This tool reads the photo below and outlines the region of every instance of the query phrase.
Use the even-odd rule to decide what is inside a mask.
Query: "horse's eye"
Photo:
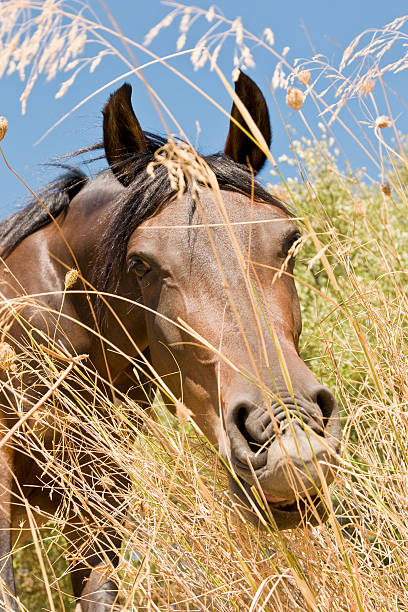
[[[127,266],[127,271],[133,273],[140,279],[144,277],[151,269],[151,265],[148,262],[141,258],[136,256],[132,256],[128,261]]]
[[[282,247],[282,256],[285,258],[292,254],[292,251],[297,242],[300,240],[301,236],[300,232],[297,229],[286,236],[283,242]]]

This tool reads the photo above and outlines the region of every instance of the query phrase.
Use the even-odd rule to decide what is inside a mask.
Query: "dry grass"
[[[169,415],[157,396],[149,415],[125,397],[115,406],[95,386],[95,375],[83,361],[63,363],[37,343],[22,345],[7,375],[16,382],[27,369],[52,392],[52,401],[39,401],[32,421],[23,420],[11,440],[44,466],[44,477],[51,479],[56,491],[65,490],[65,501],[53,522],[53,532],[37,530],[35,508],[27,528],[35,542],[35,553],[42,561],[42,578],[50,599],[44,608],[72,610],[58,557],[66,555],[60,537],[67,520],[73,527],[87,508],[102,530],[120,529],[124,536],[118,569],[104,568],[119,581],[124,610],[248,610],[368,611],[408,609],[408,486],[407,285],[408,253],[406,242],[408,215],[406,145],[396,130],[389,93],[383,81],[387,72],[406,68],[405,17],[372,34],[366,45],[363,35],[350,44],[339,67],[330,67],[319,58],[292,67],[285,52],[279,56],[273,49],[273,33],[267,28],[260,39],[246,31],[240,19],[225,20],[214,8],[207,11],[172,3],[170,15],[147,35],[146,46],[165,28],[179,24],[178,52],[201,18],[209,25],[193,46],[192,60],[197,70],[208,62],[215,70],[220,52],[232,40],[232,69],[252,65],[256,43],[265,52],[272,52],[277,62],[271,82],[274,89],[296,87],[303,93],[299,112],[309,139],[292,142],[293,156],[272,161],[281,178],[295,168],[302,177],[279,183],[273,187],[296,207],[304,235],[295,272],[303,308],[303,355],[319,378],[334,388],[342,405],[344,433],[340,466],[327,503],[333,503],[328,524],[283,533],[257,532],[238,515],[226,492],[226,474],[215,453],[195,429],[187,414],[180,412],[181,421]],[[67,3],[49,1],[24,5],[11,0],[0,5],[3,70],[29,71],[23,102],[41,71],[51,78],[57,69],[74,71],[60,91],[61,96],[81,65],[92,69],[114,45],[106,42],[108,34],[127,44],[138,46],[85,15],[85,8],[74,16]],[[361,147],[379,177],[372,179],[366,171],[352,170],[336,150],[337,142],[330,130],[339,125]],[[184,181],[185,149],[178,150],[171,145],[157,162],[171,163],[174,181]],[[95,478],[91,488],[78,470],[78,449],[93,458]],[[99,52],[90,60],[79,59],[86,40],[101,33]],[[45,450],[44,431],[50,427],[60,434],[52,452]],[[320,133],[314,134],[304,110],[321,118]],[[16,316],[17,304],[2,304],[3,321]],[[108,471],[121,478],[120,492],[111,500],[112,482]],[[17,543],[20,569],[26,545]],[[129,54],[126,60],[128,71],[138,70]],[[72,47],[72,29],[77,27],[76,46]],[[96,531],[89,527],[85,536],[91,541]],[[18,32],[26,33],[24,45],[19,44]],[[360,114],[356,119],[354,101],[356,97]],[[93,397],[93,403],[84,402],[85,393]],[[67,558],[68,565],[78,560],[78,556]],[[196,172],[203,170],[194,156]]]

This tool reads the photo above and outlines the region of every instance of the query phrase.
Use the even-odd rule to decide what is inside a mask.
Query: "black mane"
[[[42,204],[37,199],[33,199],[26,207],[9,216],[0,223],[0,256],[5,259],[25,238],[48,224],[62,212],[67,209],[71,201],[89,180],[78,168],[70,168],[64,174],[48,185],[40,192],[38,197]]]

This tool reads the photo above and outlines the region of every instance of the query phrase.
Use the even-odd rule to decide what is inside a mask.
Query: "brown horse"
[[[293,277],[293,252],[300,235],[285,206],[252,179],[266,161],[235,103],[224,153],[200,158],[183,144],[179,153],[175,144],[142,131],[131,105],[131,87],[125,84],[111,96],[104,109],[103,148],[110,168],[89,181],[79,170],[71,170],[43,193],[42,206],[37,200],[4,221],[0,227],[4,262],[0,290],[4,302],[22,295],[42,295],[24,306],[24,320],[55,339],[55,347],[70,339],[70,353],[84,354],[102,380],[111,381],[116,390],[143,404],[145,398],[133,374],[134,360],[145,354],[173,398],[182,398],[198,426],[220,453],[229,469],[231,494],[250,510],[255,508],[280,529],[292,528],[304,520],[325,514],[321,499],[322,479],[330,482],[340,437],[339,412],[331,391],[318,383],[297,352],[302,319]],[[1,446],[0,503],[1,609],[16,609],[11,553],[13,531],[24,517],[20,506],[14,502],[23,492],[30,506],[56,512],[63,495],[50,494],[40,467],[14,446],[12,436]],[[77,563],[71,573],[74,592],[85,612],[108,611],[116,596],[115,583],[94,570],[107,558],[116,563],[112,540],[119,549],[121,537],[115,532],[108,540],[101,536],[88,553],[88,564]],[[271,138],[269,115],[262,93],[248,77],[241,73],[235,89],[269,146]],[[3,436],[21,417],[13,399],[13,372],[8,372],[8,386],[3,386],[2,421]],[[46,389],[36,384],[36,395],[30,395],[30,375],[15,382],[17,398],[23,394],[23,408],[28,411]],[[65,273],[75,267],[87,288],[95,287],[99,294],[79,290],[64,293]],[[7,331],[7,341],[18,349],[28,332],[17,319]],[[79,532],[69,536],[74,550],[82,544]],[[60,311],[59,330],[47,311]]]

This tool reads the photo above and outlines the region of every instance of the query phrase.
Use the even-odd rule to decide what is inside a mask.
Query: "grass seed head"
[[[10,371],[14,372],[18,369],[16,363],[17,357],[16,352],[12,346],[5,342],[0,342],[0,369],[6,371]]]
[[[5,116],[0,116],[0,142],[2,141],[6,134],[8,129],[8,121]]]
[[[361,92],[367,94],[371,93],[375,85],[375,80],[373,79],[368,79],[364,81],[361,86]]]
[[[79,277],[79,271],[75,269],[71,269],[66,273],[65,278],[64,284],[65,290],[69,289],[74,286]]]
[[[390,126],[391,125],[391,121],[389,117],[385,115],[381,115],[376,118],[375,125],[375,127],[378,128],[383,129]]]
[[[311,74],[309,70],[303,70],[299,72],[298,77],[301,83],[306,86],[309,84],[311,78]]]
[[[180,422],[182,426],[185,426],[190,418],[191,418],[193,414],[190,409],[187,408],[182,402],[178,401],[177,401],[175,405],[176,411],[176,415]]]
[[[366,216],[366,207],[363,201],[359,198],[354,202],[354,206],[355,214],[360,217],[365,218]]]
[[[286,98],[286,102],[288,106],[295,110],[300,110],[304,102],[305,97],[302,91],[297,88],[288,87],[287,92]]]

